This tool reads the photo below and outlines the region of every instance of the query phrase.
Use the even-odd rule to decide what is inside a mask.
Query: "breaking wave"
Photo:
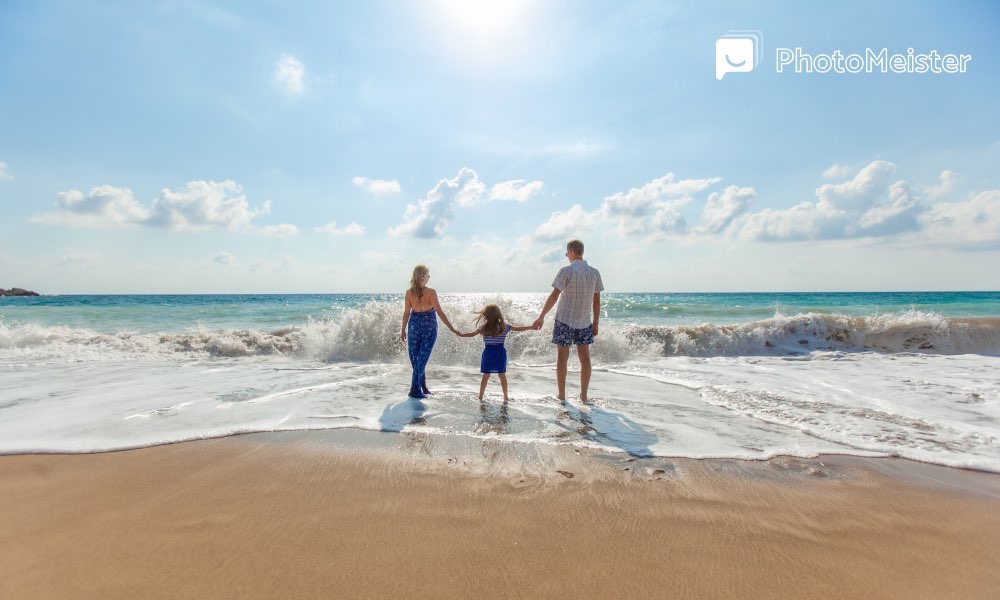
[[[903,314],[862,316],[816,313],[781,315],[746,323],[661,326],[621,325],[605,320],[593,350],[594,361],[611,364],[656,357],[686,356],[699,357],[761,355],[801,355],[816,351],[1000,355],[1000,317],[949,318],[933,313],[911,311]],[[372,302],[362,308],[347,310],[335,317],[267,331],[257,330],[209,330],[196,326],[187,331],[157,334],[124,331],[106,335],[88,329],[0,322],[0,349],[9,357],[64,359],[70,361],[176,356],[241,357],[274,355],[313,361],[373,363],[406,362],[406,348],[399,338],[400,308],[394,303]],[[507,341],[511,359],[527,364],[552,362],[550,316],[543,331],[515,333]],[[478,360],[482,342],[455,337],[441,324],[434,359],[448,365]],[[472,315],[466,311],[445,307],[458,329],[471,330]],[[511,323],[527,324],[534,318],[509,305],[502,307]]]

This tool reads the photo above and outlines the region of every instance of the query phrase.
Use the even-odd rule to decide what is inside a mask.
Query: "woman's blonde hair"
[[[477,312],[476,325],[478,330],[485,336],[497,336],[502,334],[506,328],[506,324],[501,311],[497,305],[493,304],[488,304],[481,310]]]
[[[414,267],[411,278],[410,285],[410,289],[417,298],[422,298],[425,287],[421,281],[423,277],[429,275],[429,268],[422,264],[419,264]]]

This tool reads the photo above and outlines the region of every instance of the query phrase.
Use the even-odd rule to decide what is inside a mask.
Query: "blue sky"
[[[3,1],[0,16],[0,287],[21,286],[48,293],[204,293],[397,291],[405,287],[413,263],[426,262],[440,291],[546,291],[572,236],[586,241],[588,261],[602,270],[608,291],[906,290],[1000,289],[1000,139],[998,42],[1000,6],[993,2],[706,3],[452,0],[347,2]],[[971,54],[965,74],[798,74],[774,69],[778,46],[820,53],[878,50]],[[752,72],[715,77],[715,40],[733,30],[757,30],[763,34],[762,59]]]

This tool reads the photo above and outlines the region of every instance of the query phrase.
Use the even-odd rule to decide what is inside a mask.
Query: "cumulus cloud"
[[[304,64],[293,55],[285,54],[280,57],[275,67],[273,79],[276,84],[288,93],[296,96],[304,91],[304,84],[305,68]]]
[[[642,235],[683,232],[688,225],[685,218],[679,210],[692,200],[692,194],[702,191],[719,182],[722,178],[691,179],[675,180],[674,173],[668,173],[664,176],[654,180],[639,188],[633,188],[627,192],[620,192],[605,198],[601,211],[604,218],[617,222],[619,230],[623,235]]]
[[[233,229],[249,225],[253,219],[269,213],[271,207],[267,201],[259,209],[252,209],[238,184],[228,180],[223,182],[207,181],[191,181],[179,190],[163,189],[148,208],[136,201],[131,190],[106,185],[93,188],[88,194],[75,190],[60,193],[55,211],[33,216],[30,221],[62,226],[101,228],[106,229],[141,226],[163,228],[178,231],[200,231],[219,227]]]
[[[891,185],[888,193],[889,199],[885,202],[880,202],[863,213],[857,223],[857,230],[852,225],[847,228],[846,233],[851,236],[858,234],[869,236],[890,235],[914,230],[919,227],[918,217],[923,208],[914,195],[907,182],[900,180]]]
[[[1000,246],[1000,190],[990,190],[979,193],[967,201],[934,203],[927,211],[921,214],[918,219],[929,239],[936,242],[953,243],[973,247],[986,245]]]
[[[366,177],[358,176],[352,179],[352,184],[362,189],[371,195],[378,197],[391,195],[400,193],[401,189],[400,183],[395,180],[388,180],[370,179]]]
[[[827,179],[843,179],[850,176],[854,173],[855,169],[847,165],[834,164],[822,172],[823,177]]]
[[[782,210],[766,209],[749,215],[741,230],[740,236],[744,239],[763,241],[790,241],[833,238],[843,231],[847,221],[847,215],[841,211],[827,212],[811,202],[803,202],[793,207]]]
[[[730,227],[734,220],[744,214],[749,208],[756,195],[756,191],[749,187],[739,187],[730,185],[721,192],[713,192],[709,197],[702,211],[702,222],[701,231],[716,234],[721,233]]]
[[[874,205],[877,200],[884,194],[889,184],[890,179],[896,168],[894,164],[885,161],[877,160],[864,167],[851,180],[837,184],[825,184],[816,189],[816,193],[821,207],[828,211],[845,211],[852,212],[864,210]]]
[[[864,167],[850,180],[835,184],[823,184],[815,190],[817,202],[804,201],[788,209],[778,210],[768,209],[749,215],[741,232],[743,239],[765,241],[785,241],[817,239],[837,239],[892,234],[916,227],[915,212],[919,209],[905,180],[890,184],[896,168],[893,163],[877,160]]]
[[[407,235],[419,238],[442,238],[457,208],[468,208],[484,202],[493,201],[506,201],[525,202],[541,193],[544,188],[544,182],[519,179],[497,183],[489,187],[479,177],[476,171],[464,166],[454,178],[441,180],[417,203],[407,205],[403,225],[387,230],[391,236],[402,236]]]
[[[580,204],[575,204],[567,212],[553,212],[547,221],[535,229],[533,240],[548,242],[562,240],[567,240],[578,237],[592,228],[594,221],[594,215],[584,210]]]
[[[442,237],[453,216],[455,207],[468,207],[482,199],[486,192],[486,186],[480,181],[476,172],[468,168],[462,168],[454,179],[442,179],[423,199],[414,204],[408,205],[404,216],[405,223],[395,228],[389,229],[388,233],[393,236],[410,235],[414,237],[427,239]]]
[[[816,188],[816,202],[805,201],[787,209],[767,209],[745,216],[740,234],[743,239],[762,241],[782,241],[865,238],[896,238],[906,240],[920,240],[976,247],[1000,244],[1000,189],[982,192],[968,200],[955,202],[933,202],[953,193],[959,177],[955,172],[947,170],[941,173],[936,184],[925,186],[912,184],[905,180],[892,181],[896,166],[886,161],[872,161],[849,180],[839,184],[825,184]]]
[[[7,164],[3,162],[0,162],[0,180],[13,179],[14,177],[9,173]]]
[[[299,231],[298,227],[292,224],[278,224],[263,227],[258,231],[263,235],[271,237],[292,237],[298,235]]]
[[[336,221],[332,221],[322,227],[315,228],[316,231],[334,236],[362,236],[367,228],[355,222],[353,222],[342,228],[338,228]]]
[[[944,170],[939,176],[937,184],[930,186],[926,186],[923,191],[930,199],[941,199],[953,193],[960,178],[957,173],[949,170]]]
[[[509,200],[519,202],[525,202],[541,193],[544,187],[543,181],[528,181],[519,179],[504,182],[493,185],[488,196],[492,200]]]
[[[271,205],[267,201],[258,209],[251,209],[240,185],[230,179],[222,182],[208,181],[193,181],[186,183],[184,187],[175,191],[164,188],[152,203],[152,215],[146,220],[146,224],[178,231],[189,230],[203,230],[218,227],[233,229],[249,224],[252,220],[260,216],[269,214]]]
[[[108,229],[141,225],[151,217],[151,211],[139,204],[134,198],[133,193],[130,189],[105,186],[94,187],[88,194],[75,190],[58,193],[57,211],[33,216],[30,220],[34,222],[63,226],[101,228]]]
[[[221,251],[215,255],[212,259],[214,263],[225,265],[229,265],[235,263],[236,259],[232,253],[225,251]]]

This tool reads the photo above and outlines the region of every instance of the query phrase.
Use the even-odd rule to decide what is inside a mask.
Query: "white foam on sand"
[[[403,363],[293,363],[278,357],[224,358],[178,361],[112,361],[65,363],[7,364],[1,367],[7,388],[0,403],[0,453],[108,451],[249,432],[352,427],[385,431],[411,431],[598,448],[637,456],[718,457],[762,459],[780,455],[810,457],[822,454],[895,455],[937,464],[1000,471],[1000,446],[996,436],[1000,390],[993,358],[977,356],[912,356],[868,354],[819,353],[809,358],[752,357],[672,358],[600,367],[594,375],[590,403],[556,401],[552,366],[510,365],[511,402],[504,404],[494,380],[483,403],[477,401],[479,374],[467,367],[432,366],[429,373],[434,396],[420,402],[405,398],[410,367]],[[570,393],[576,390],[577,373],[570,372]]]

